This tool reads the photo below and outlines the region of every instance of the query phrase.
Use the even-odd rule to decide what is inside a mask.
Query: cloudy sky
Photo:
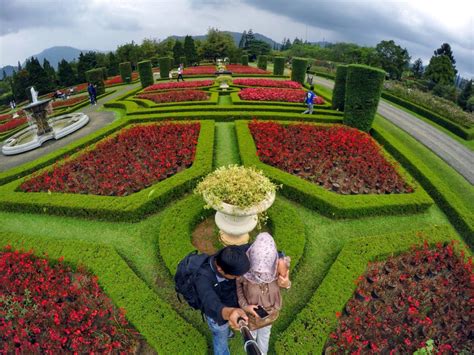
[[[139,43],[145,38],[163,39],[170,35],[204,34],[209,27],[239,32],[250,28],[279,42],[285,37],[306,39],[310,41],[350,42],[373,46],[382,40],[392,39],[402,46],[407,48],[413,60],[420,57],[426,65],[434,51],[445,41],[451,44],[459,72],[466,77],[474,77],[474,14],[468,0],[451,0],[447,1],[431,0],[393,1],[368,0],[332,0],[328,1],[304,0],[112,0],[0,0],[0,66],[12,65],[51,46],[66,45],[82,49],[113,50],[119,45],[133,40]]]

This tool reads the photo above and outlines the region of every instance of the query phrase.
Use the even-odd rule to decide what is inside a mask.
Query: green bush
[[[425,239],[430,245],[434,245],[438,242],[448,242],[456,237],[450,228],[444,227],[435,227],[424,230],[390,234],[360,238],[346,243],[321,284],[303,310],[298,314],[293,322],[279,337],[275,345],[276,353],[281,354],[291,353],[304,354],[322,354],[326,342],[331,332],[335,330],[337,323],[336,312],[342,312],[345,305],[355,291],[357,278],[365,272],[368,263],[386,259],[387,256],[410,251],[411,245],[418,245]]]
[[[65,262],[75,267],[83,265],[98,277],[98,282],[116,306],[126,310],[126,318],[155,350],[164,353],[176,353],[176,348],[185,353],[207,353],[207,345],[205,337],[193,328],[176,313],[170,305],[155,294],[135,273],[122,258],[113,247],[69,240],[59,240],[46,235],[36,236],[30,236],[2,233],[0,237],[0,248],[9,245],[16,249],[34,249],[35,254],[43,258],[45,252],[51,260],[63,257]]]
[[[98,69],[93,69],[85,72],[87,82],[91,82],[96,88],[96,95],[100,95],[105,93],[105,86],[102,68],[96,68]]]
[[[168,57],[161,57],[159,60],[160,74],[160,78],[164,78],[168,79],[169,77],[169,72],[170,72],[173,60],[172,58]]]
[[[274,65],[273,72],[274,75],[282,75],[284,74],[285,58],[283,57],[274,57],[274,62],[273,60]]]
[[[148,61],[142,61],[138,63],[138,70],[140,78],[142,88],[146,88],[154,83],[151,61],[147,60]]]
[[[248,127],[248,121],[235,121],[240,156],[243,164],[247,166],[255,166],[262,171],[271,179],[278,184],[284,185],[279,193],[290,199],[299,203],[308,208],[313,209],[330,218],[357,218],[381,215],[407,214],[423,212],[433,205],[433,201],[421,186],[415,183],[406,172],[400,168],[401,175],[414,186],[414,192],[405,194],[392,194],[380,195],[376,194],[360,195],[342,195],[327,190],[320,186],[261,162],[258,157],[254,140]]]
[[[244,65],[248,66],[249,58],[249,56],[247,55],[242,55],[241,60],[241,64]]]
[[[308,60],[304,58],[298,58],[296,57],[292,59],[292,67],[291,80],[304,84],[305,83],[307,64],[308,66]]]
[[[344,111],[345,97],[346,80],[347,74],[347,65],[339,65],[336,72],[335,85],[333,90],[332,103],[332,108],[340,111]]]
[[[130,83],[132,79],[132,70],[131,63],[129,62],[124,62],[119,64],[119,69],[120,73],[123,83]]]
[[[359,129],[363,131],[369,131],[372,125],[376,112],[382,89],[383,83],[385,76],[385,71],[365,65],[350,64],[347,69],[344,115],[344,122],[345,124]]]
[[[181,56],[179,59],[180,63],[178,63],[178,65],[181,64],[183,64],[184,67],[188,66],[187,65],[187,58],[185,56]]]
[[[259,69],[266,70],[267,68],[268,57],[265,55],[259,55],[258,57],[257,66]]]
[[[103,79],[106,80],[107,80],[108,76],[107,73],[107,69],[108,68],[104,67],[99,68],[102,69],[103,73]]]

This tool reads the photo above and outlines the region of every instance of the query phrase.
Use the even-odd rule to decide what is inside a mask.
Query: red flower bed
[[[472,271],[472,257],[466,263],[463,256],[455,255],[452,243],[446,246],[438,245],[432,250],[426,244],[410,253],[395,257],[390,257],[387,261],[370,264],[366,273],[360,277],[356,295],[346,304],[344,314],[340,319],[337,330],[331,334],[327,345],[329,353],[372,354],[411,354],[418,349],[424,347],[428,339],[433,339],[437,354],[473,353],[474,341],[472,337],[472,307],[474,300],[474,279]]]
[[[62,165],[57,165],[52,169],[34,176],[20,186],[21,190],[29,192],[45,192],[50,191],[115,196],[124,196],[143,189],[157,182],[165,179],[191,166],[193,162],[200,129],[199,123],[185,124],[172,124],[168,123],[133,127],[122,131],[118,134],[97,144],[94,149],[86,152],[75,159],[67,161]]]
[[[88,84],[89,83],[81,83],[83,84],[76,85],[74,89],[74,92],[77,93],[82,92],[87,90]]]
[[[118,75],[116,76],[110,77],[110,78],[104,81],[105,86],[109,86],[123,83],[122,79],[120,75]],[[139,76],[138,72],[132,72],[132,81],[136,80]],[[87,84],[86,87],[87,89]]]
[[[259,68],[252,67],[238,64],[231,64],[226,66],[227,67],[225,68],[233,73],[240,74],[271,74],[270,72],[263,70]]]
[[[58,100],[52,102],[53,109],[56,109],[62,107],[73,106],[83,101],[88,99],[87,96],[79,96],[77,97],[72,97],[68,99],[62,100],[64,99],[56,99]]]
[[[187,101],[205,101],[209,99],[208,93],[198,90],[189,89],[185,90],[181,90],[169,91],[159,93],[151,94],[141,94],[136,96],[137,98],[150,100],[156,103],[182,102]]]
[[[11,114],[2,114],[4,115],[0,115],[0,122],[9,120],[14,116]]]
[[[8,131],[24,124],[27,122],[27,118],[25,117],[19,117],[21,118],[11,119],[12,120],[5,122],[7,123],[0,124],[0,133],[6,132]]]
[[[293,124],[286,126],[271,122],[258,122],[254,121],[248,125],[257,146],[257,153],[261,161],[282,170],[300,177],[341,194],[367,194],[406,193],[413,192],[413,188],[407,184],[397,172],[395,167],[385,159],[379,146],[368,134],[349,127],[338,125],[324,126],[305,124]]]
[[[37,354],[130,352],[135,347],[137,334],[127,323],[123,311],[116,309],[100,288],[95,277],[81,270],[75,271],[59,262],[51,266],[46,259],[38,258],[29,253],[21,253],[6,247],[0,254],[0,354]]]
[[[300,83],[293,81],[286,80],[286,81],[281,80],[265,79],[240,78],[242,79],[237,79],[233,80],[233,84],[238,85],[248,86],[267,87],[287,88],[294,89],[299,89],[302,87]]]
[[[209,86],[213,85],[214,81],[212,80],[201,80],[199,81],[192,81],[178,82],[160,83],[152,85],[147,87],[144,91],[149,91],[164,90],[175,89],[192,88]]]
[[[238,93],[239,97],[243,100],[260,101],[279,101],[286,102],[303,103],[307,92],[303,90],[275,88],[244,88]],[[324,104],[324,101],[321,97],[317,96],[313,100],[314,104]]]
[[[205,75],[210,74],[214,75],[217,70],[215,66],[199,66],[195,67],[189,67],[184,69],[183,74],[184,75]]]

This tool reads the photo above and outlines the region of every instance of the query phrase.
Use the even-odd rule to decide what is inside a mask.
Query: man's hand
[[[239,330],[240,328],[238,321],[239,318],[243,318],[246,323],[248,322],[248,318],[244,310],[240,308],[223,307],[222,312],[223,319],[228,320],[230,325],[232,329]]]

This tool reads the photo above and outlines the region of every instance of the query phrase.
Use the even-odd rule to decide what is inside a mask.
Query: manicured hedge
[[[142,61],[137,64],[142,88],[146,88],[154,83],[151,61],[147,60],[148,61]]]
[[[160,78],[165,79],[169,79],[169,72],[170,72],[173,60],[172,58],[168,57],[162,57],[159,59],[160,77]]]
[[[350,64],[347,69],[344,115],[344,123],[348,125],[364,131],[369,131],[375,116],[382,89],[383,82],[385,77],[385,71],[365,65]]]
[[[382,92],[382,98],[392,102],[408,109],[436,123],[450,131],[460,137],[466,140],[470,140],[474,139],[474,128],[466,128],[453,122],[446,118],[441,116],[434,112],[415,104],[415,103],[408,101],[396,96],[386,92]]]
[[[399,171],[405,179],[414,185],[415,191],[409,194],[367,195],[341,195],[327,190],[317,185],[276,168],[262,163],[257,156],[254,140],[248,128],[248,121],[236,121],[236,130],[241,159],[245,166],[255,166],[262,170],[269,177],[277,183],[283,185],[280,193],[288,198],[331,218],[360,218],[366,216],[418,213],[424,211],[434,203],[422,187],[411,181],[410,176],[401,169]]]
[[[160,254],[171,275],[174,275],[178,264],[181,259],[190,252],[196,249],[191,243],[191,235],[196,225],[205,218],[215,214],[215,210],[211,209],[204,209],[204,202],[200,196],[191,195],[167,208],[162,217],[159,232],[159,246]],[[269,220],[269,225],[271,229],[279,250],[284,251],[286,255],[290,256],[292,261],[291,266],[292,272],[298,265],[303,253],[305,242],[305,235],[304,226],[300,218],[295,210],[287,204],[283,204],[277,199],[274,204],[268,211]]]
[[[346,80],[347,74],[347,66],[343,65],[339,65],[337,68],[335,84],[333,91],[332,102],[332,108],[340,111],[344,111],[345,97]]]
[[[185,170],[136,193],[125,197],[119,197],[60,193],[26,193],[17,191],[18,187],[27,177],[13,181],[0,187],[0,209],[7,211],[56,214],[117,221],[137,221],[145,215],[149,214],[164,206],[171,201],[193,188],[197,180],[211,171],[213,158],[214,126],[214,121],[200,121],[201,127],[195,158],[192,166]],[[89,139],[89,144],[98,141],[97,137],[103,137],[116,131],[123,126],[115,126],[114,129],[99,133],[95,138]]]
[[[259,69],[266,70],[267,68],[268,57],[265,55],[259,55],[258,58],[257,62],[257,66]]]
[[[129,62],[124,62],[119,64],[119,69],[123,84],[124,83],[130,83],[132,79],[132,70],[131,63]]]
[[[175,353],[177,349],[185,353],[207,353],[207,343],[205,338],[178,315],[169,304],[158,297],[134,272],[112,246],[98,245],[84,242],[65,240],[59,240],[46,235],[36,236],[29,236],[1,233],[0,238],[0,248],[10,244],[14,249],[32,249],[36,255],[43,257],[45,252],[51,260],[63,257],[65,262],[74,266],[83,265],[98,277],[98,282],[117,307],[124,308],[126,312],[126,317],[130,322],[156,351],[166,353]]]
[[[412,245],[418,245],[425,240],[431,245],[441,242],[448,242],[456,238],[455,234],[449,227],[435,227],[421,231],[414,231],[361,238],[346,243],[320,286],[302,311],[296,317],[292,324],[279,337],[275,345],[276,352],[280,354],[292,353],[303,354],[321,354],[330,333],[335,330],[337,323],[336,312],[342,312],[345,305],[352,296],[356,288],[355,280],[364,273],[369,262],[383,260],[389,255],[398,254],[409,251]]]
[[[105,87],[102,68],[96,68],[98,69],[93,69],[85,72],[87,81],[92,83],[96,88],[96,95],[100,95],[105,93]]]
[[[108,77],[107,72],[107,68],[103,67],[99,68],[102,69],[103,75],[103,79],[106,80],[107,80]]]
[[[283,75],[284,73],[285,58],[283,57],[274,57],[273,63],[274,65],[273,70],[273,74],[276,75]]]
[[[292,67],[291,80],[304,84],[305,83],[306,75],[306,71],[308,63],[308,60],[304,58],[298,58],[296,57],[292,59]]]
[[[247,55],[242,55],[241,60],[241,64],[243,65],[247,65],[248,67],[249,57],[248,55]]]

